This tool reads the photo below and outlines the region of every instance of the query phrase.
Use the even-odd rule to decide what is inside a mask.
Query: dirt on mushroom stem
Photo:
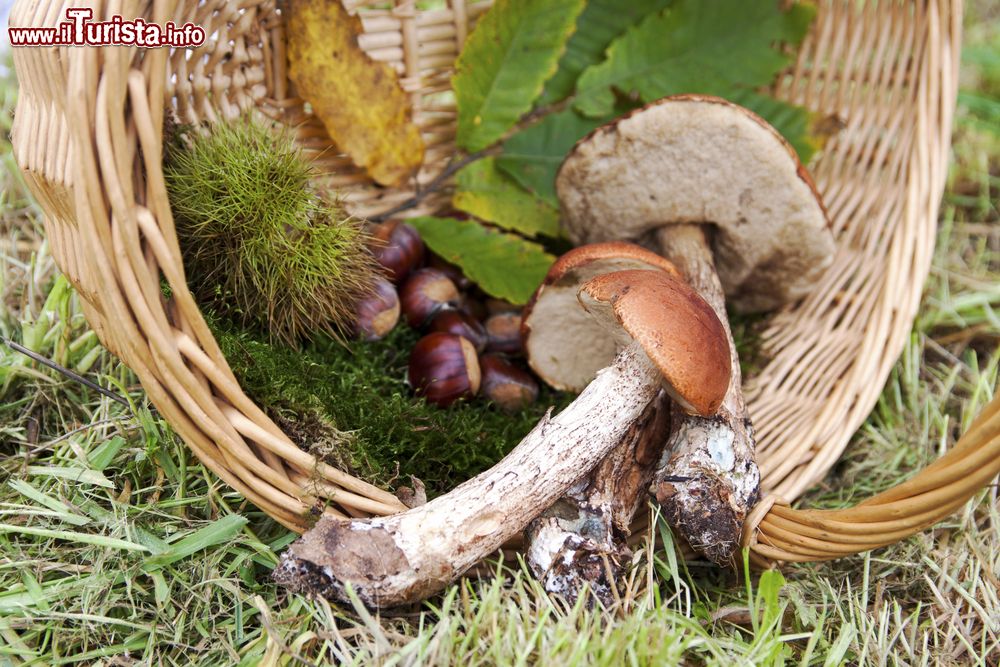
[[[579,481],[562,497],[529,525],[527,554],[528,564],[547,592],[557,594],[573,604],[586,587],[606,607],[614,603],[622,573],[632,554],[627,542],[633,516],[646,499],[645,493],[665,444],[670,421],[670,400],[662,389],[616,447],[590,474]]]

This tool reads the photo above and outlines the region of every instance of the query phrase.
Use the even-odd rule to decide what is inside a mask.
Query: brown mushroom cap
[[[834,242],[825,211],[811,179],[786,141],[764,120],[748,110],[719,98],[690,95],[663,98],[601,127],[577,143],[560,168],[556,185],[563,212],[563,224],[575,243],[638,238],[668,223],[713,223],[717,231],[713,242],[717,271],[731,304],[743,312],[768,310],[806,295],[832,261]]]
[[[526,356],[529,364],[536,374],[549,385],[562,390],[581,391],[593,378],[599,370],[610,365],[616,355],[616,344],[612,333],[579,307],[577,295],[581,286],[596,275],[629,269],[661,270],[679,278],[679,273],[672,263],[658,255],[634,244],[622,242],[609,242],[581,246],[564,254],[554,263],[524,310],[521,331]]]
[[[615,319],[632,339],[640,344],[663,376],[666,390],[674,401],[686,410],[703,416],[709,416],[717,411],[728,390],[731,377],[731,359],[728,338],[722,324],[712,308],[687,284],[662,271],[627,270],[600,275],[587,282],[579,292],[579,299],[584,308],[599,320]]]

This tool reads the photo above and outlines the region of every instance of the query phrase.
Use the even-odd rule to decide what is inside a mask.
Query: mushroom
[[[715,413],[728,388],[730,376],[728,343],[722,325],[703,299],[680,281],[674,265],[654,253],[631,243],[613,242],[582,246],[568,252],[554,264],[526,307],[522,330],[529,365],[548,385],[577,392],[614,358],[617,346],[614,337],[588,312],[575,306],[580,287],[595,277],[629,269],[661,272],[670,278],[674,294],[680,295],[670,329],[663,332],[667,347],[698,350],[681,360],[667,386],[685,410],[707,415]],[[585,583],[605,605],[612,602],[621,567],[629,555],[626,540],[633,515],[640,505],[667,436],[670,403],[663,390],[607,457],[528,527],[527,562],[547,591],[575,601]]]
[[[587,281],[599,275],[630,269],[661,270],[681,280],[680,273],[673,264],[655,253],[635,244],[615,241],[580,246],[562,255],[552,266],[524,309],[521,327],[521,337],[529,365],[539,378],[554,388],[566,391],[579,392],[614,358],[616,347],[614,336],[596,319],[577,305],[578,291]]]
[[[573,601],[585,582],[602,602],[609,603],[620,565],[629,552],[622,538],[640,501],[641,490],[649,484],[662,440],[653,431],[662,431],[669,404],[662,391],[609,455],[528,527],[527,562],[546,590]],[[680,274],[670,262],[650,251],[630,243],[614,242],[583,245],[564,254],[555,262],[525,308],[521,332],[528,364],[538,377],[554,388],[579,393],[615,355],[617,346],[613,336],[593,316],[578,307],[577,295],[582,285],[598,275],[626,269],[662,270],[678,278]],[[625,480],[638,482],[627,488],[618,488]]]
[[[681,379],[692,355],[701,356],[703,347],[693,341],[722,329],[717,317],[685,284],[660,271],[632,271],[603,275],[586,284],[580,292],[581,305],[614,332],[620,349],[610,366],[600,371],[574,402],[555,417],[545,416],[508,456],[492,468],[428,503],[395,515],[365,519],[340,519],[327,515],[287,549],[273,575],[278,582],[293,589],[345,601],[349,600],[348,586],[369,607],[387,607],[412,602],[435,593],[522,530],[611,451],[657,395],[664,380],[672,386],[686,382],[701,384],[697,378]],[[697,330],[689,344],[672,347],[681,320],[687,331]],[[726,371],[727,363],[712,370],[715,376]]]
[[[803,297],[831,263],[834,244],[826,214],[812,181],[789,146],[774,129],[752,112],[718,98],[699,96],[666,97],[599,128],[577,143],[560,168],[556,184],[566,230],[574,243],[645,238],[670,260],[714,309],[725,326],[732,353],[732,384],[718,416],[710,418],[675,413],[664,458],[654,481],[654,491],[667,519],[694,548],[719,565],[731,562],[746,513],[759,494],[759,473],[755,461],[752,428],[742,395],[740,370],[726,315],[726,296],[735,309],[747,312],[764,311]],[[691,478],[681,486],[669,480]]]

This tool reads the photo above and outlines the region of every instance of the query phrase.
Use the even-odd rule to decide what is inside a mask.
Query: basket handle
[[[1000,392],[984,409],[952,449],[911,478],[850,508],[835,510],[794,509],[779,497],[767,496],[753,510],[744,524],[743,546],[749,547],[755,565],[770,566],[776,561],[804,562],[830,560],[892,544],[935,524],[958,509],[1000,472]]]

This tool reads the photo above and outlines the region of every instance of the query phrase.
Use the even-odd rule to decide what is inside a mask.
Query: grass
[[[1000,506],[995,484],[942,524],[894,546],[827,564],[798,566],[748,579],[675,560],[668,533],[654,532],[636,556],[631,582],[619,605],[607,611],[565,606],[543,595],[521,565],[461,582],[424,606],[375,617],[358,607],[342,608],[285,594],[270,583],[267,574],[291,536],[207,472],[149,406],[131,374],[99,346],[80,315],[77,297],[59,281],[38,223],[38,212],[16,177],[8,147],[0,144],[0,299],[0,330],[129,397],[129,409],[32,364],[0,346],[0,665],[454,664],[805,664],[1000,664]],[[802,501],[810,506],[841,507],[896,483],[951,445],[995,391],[1000,363],[1000,212],[1000,140],[992,120],[1000,107],[1000,8],[974,2],[970,15],[954,163],[942,211],[938,247],[919,317],[878,404],[835,470]],[[6,131],[15,89],[9,77],[0,84],[0,122]]]

